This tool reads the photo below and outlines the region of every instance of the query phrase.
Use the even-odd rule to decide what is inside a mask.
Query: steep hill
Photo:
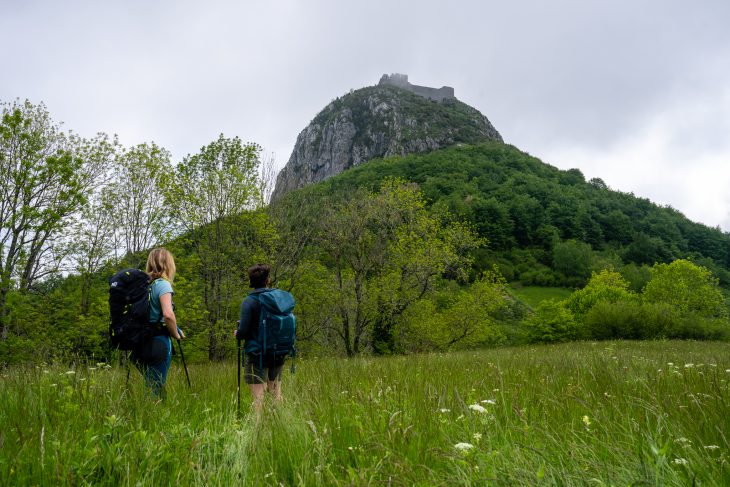
[[[458,143],[476,143],[493,140],[502,141],[501,136],[485,116],[475,109],[451,96],[444,96],[440,90],[410,85],[407,81],[393,84],[381,80],[381,84],[353,91],[335,100],[322,110],[299,135],[288,163],[278,176],[273,198],[277,199],[287,192],[338,174],[345,170],[375,158],[426,152],[439,149]],[[436,93],[439,97],[430,98],[430,93]]]

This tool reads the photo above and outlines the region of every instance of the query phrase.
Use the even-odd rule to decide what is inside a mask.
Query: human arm
[[[160,295],[159,299],[160,303],[161,311],[165,324],[172,338],[179,340],[184,337],[184,334],[178,329],[175,315],[172,304],[172,293],[170,292]]]
[[[251,322],[252,308],[252,299],[246,298],[242,303],[240,309],[240,316],[239,321],[238,328],[235,333],[235,337],[239,340],[244,340],[249,330]]]

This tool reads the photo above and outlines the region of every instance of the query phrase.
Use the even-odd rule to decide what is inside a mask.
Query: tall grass
[[[602,342],[490,350],[468,353],[380,358],[298,360],[297,374],[284,376],[285,401],[279,405],[269,404],[259,417],[251,411],[248,391],[242,393],[243,416],[236,419],[236,364],[224,363],[189,366],[193,389],[188,391],[182,370],[173,364],[166,402],[149,397],[134,370],[127,387],[124,368],[92,364],[63,368],[43,366],[3,370],[0,385],[0,478],[3,485],[192,485],[692,485],[730,485],[729,403],[730,357],[728,344],[688,342]]]

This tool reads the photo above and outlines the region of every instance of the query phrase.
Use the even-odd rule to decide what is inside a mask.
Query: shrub
[[[595,339],[648,339],[664,337],[671,326],[682,319],[681,314],[670,306],[663,304],[643,304],[635,300],[611,302],[605,301],[597,303],[585,316],[584,321],[590,336]]]
[[[728,312],[724,298],[719,288],[717,279],[713,277],[710,271],[687,260],[681,259],[668,264],[655,264],[652,270],[652,277],[645,287],[643,295],[648,302],[659,302],[668,303],[676,307],[683,312],[690,312],[702,317],[711,318],[727,318]]]
[[[528,329],[527,335],[530,341],[540,343],[563,342],[579,339],[584,337],[583,329],[570,310],[565,307],[564,302],[553,300],[547,300],[540,303],[534,315],[529,318],[526,324]]]
[[[609,270],[605,270],[598,273],[594,273],[586,286],[582,289],[575,292],[568,298],[566,306],[580,319],[591,310],[591,308],[600,302],[606,302],[613,303],[619,301],[631,301],[637,299],[636,295],[628,289],[628,282],[617,272]]]
[[[724,340],[730,338],[730,327],[724,319],[706,318],[694,313],[681,311],[668,303],[642,303],[635,301],[621,301],[610,303],[605,301],[596,304],[586,315],[584,320],[587,331],[592,339],[654,339],[661,338],[711,340]]]

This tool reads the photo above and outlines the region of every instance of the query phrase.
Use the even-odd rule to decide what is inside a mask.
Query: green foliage
[[[565,303],[555,300],[545,300],[540,303],[537,308],[535,314],[530,317],[526,322],[528,339],[532,342],[543,343],[563,342],[580,339],[584,337],[582,326],[575,318],[573,314],[567,307]]]
[[[238,317],[236,301],[240,302],[243,289],[247,288],[245,270],[254,262],[265,262],[271,254],[276,236],[266,214],[256,210],[263,202],[258,181],[261,148],[255,144],[243,144],[239,138],[226,138],[221,134],[218,139],[203,147],[199,153],[185,158],[167,178],[164,184],[164,201],[179,232],[186,231],[190,247],[197,257],[195,272],[204,285],[203,302],[206,311],[204,315],[198,313],[198,318],[206,317],[207,323],[193,323],[195,327],[207,334],[209,359],[222,359],[226,354],[225,339],[234,327]]]
[[[114,230],[124,251],[136,253],[150,248],[163,239],[170,221],[169,213],[164,206],[163,191],[166,187],[166,179],[172,171],[171,154],[153,142],[140,144],[122,151],[116,158],[113,168],[112,181],[103,189],[101,197],[103,204],[102,211],[107,208],[111,213]],[[106,239],[113,241],[109,234]]]
[[[688,221],[682,214],[671,208],[660,207],[634,195],[613,191],[595,182],[584,182],[578,171],[561,171],[507,145],[495,141],[472,146],[457,146],[424,154],[370,161],[299,192],[327,194],[352,192],[356,188],[376,189],[383,179],[397,177],[417,183],[429,205],[439,210],[444,210],[473,224],[481,236],[489,239],[492,252],[491,259],[480,263],[483,269],[498,261],[507,274],[502,259],[509,259],[516,268],[520,263],[511,252],[515,245],[535,255],[540,264],[549,267],[536,272],[533,268],[515,272],[514,279],[549,285],[581,286],[591,271],[606,267],[596,262],[596,252],[613,249],[612,265],[618,269],[623,263],[648,264],[670,261],[691,254],[710,259],[722,269],[730,263],[730,239],[722,231]],[[558,258],[559,265],[564,265],[568,273],[557,271],[552,260],[540,258],[542,250],[552,251],[563,239],[589,245],[594,254],[587,265],[587,247],[582,249],[582,259],[573,251],[574,260]]]
[[[485,273],[468,288],[441,292],[438,306],[432,300],[420,300],[406,318],[404,347],[414,351],[435,350],[445,351],[499,344],[505,340],[505,336],[498,327],[497,316],[507,305],[505,280],[495,271]]]
[[[5,341],[10,333],[7,304],[8,294],[14,289],[26,291],[34,287],[43,277],[58,271],[67,250],[61,244],[72,226],[67,223],[81,209],[107,163],[112,143],[102,133],[93,139],[87,140],[61,132],[59,125],[52,120],[44,105],[34,105],[27,101],[1,104],[0,117],[0,229],[0,340]]]
[[[727,318],[728,312],[724,298],[718,286],[718,280],[712,276],[708,269],[698,266],[687,260],[681,259],[668,264],[657,264],[652,269],[652,278],[646,286],[644,292],[644,298],[650,302],[661,302],[670,304],[685,312],[691,312],[703,317],[710,317]]]
[[[553,264],[555,270],[562,273],[566,276],[581,279],[586,279],[590,276],[592,264],[592,258],[593,254],[590,245],[572,240],[558,243],[553,247]]]
[[[584,288],[573,293],[566,302],[566,307],[577,316],[581,317],[590,311],[591,308],[599,302],[603,302],[614,303],[621,300],[630,301],[637,299],[636,295],[630,291],[628,282],[617,272],[609,270],[604,270],[599,273],[594,273],[588,283]]]
[[[683,339],[726,340],[730,338],[730,328],[726,320],[707,318],[694,313],[683,312],[668,303],[658,303],[630,301],[619,301],[615,303],[603,302],[597,303],[587,314],[584,319],[586,327],[592,339],[655,339],[662,338]]]
[[[464,279],[471,262],[470,251],[481,244],[469,226],[459,222],[446,221],[443,216],[427,212],[421,193],[416,187],[398,180],[385,180],[377,193],[361,190],[344,200],[337,201],[326,208],[320,219],[316,243],[325,254],[332,267],[335,284],[335,317],[346,354],[353,355],[372,345],[377,353],[390,353],[397,350],[396,339],[402,316],[411,305],[427,295],[441,276],[446,274],[456,279]]]
[[[594,274],[584,288],[575,292],[562,302],[547,302],[538,307],[536,314],[527,321],[529,338],[536,342],[554,341],[579,338],[604,339],[655,339],[659,338],[730,339],[730,331],[724,299],[709,271],[688,261],[679,260],[669,264],[656,264],[651,270],[652,277],[641,295],[630,290],[629,282],[618,272],[606,270]],[[629,273],[638,272],[641,268],[629,267]],[[570,335],[570,330],[581,330],[575,334]]]
[[[634,292],[642,292],[647,283],[650,281],[652,275],[650,266],[644,265],[639,266],[633,263],[630,263],[623,266],[619,270],[622,276],[629,284],[629,288]]]
[[[599,301],[585,314],[584,321],[590,338],[602,340],[620,338],[627,339],[652,339],[666,337],[667,329],[681,317],[669,305],[646,304],[636,301]]]

